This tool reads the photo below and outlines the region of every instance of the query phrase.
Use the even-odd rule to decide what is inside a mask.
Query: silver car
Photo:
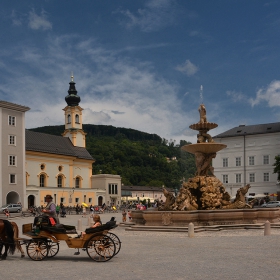
[[[280,201],[271,201],[267,203],[264,203],[261,207],[269,208],[280,207]]]
[[[10,213],[14,213],[18,212],[18,213],[22,211],[22,205],[18,204],[5,204],[7,205],[3,205],[0,209],[0,213],[3,213],[6,208]]]

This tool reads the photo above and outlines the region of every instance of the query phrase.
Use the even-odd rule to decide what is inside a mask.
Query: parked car
[[[262,204],[261,207],[269,208],[280,207],[280,201],[270,201],[270,202]]]
[[[18,213],[22,211],[22,205],[18,204],[5,204],[7,205],[3,205],[0,209],[0,213],[3,213],[6,208],[10,213],[14,213],[18,212]]]

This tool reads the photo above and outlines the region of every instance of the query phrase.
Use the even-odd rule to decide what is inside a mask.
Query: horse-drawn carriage
[[[89,228],[85,230],[85,234],[78,235],[74,226],[65,225],[59,224],[53,225],[43,217],[39,223],[35,219],[34,224],[31,223],[22,225],[22,233],[30,238],[15,238],[16,245],[26,245],[26,250],[29,257],[34,261],[38,261],[56,256],[59,251],[59,247],[60,241],[65,241],[69,248],[74,248],[78,250],[75,254],[76,255],[80,254],[79,249],[86,251],[89,257],[96,262],[106,262],[115,256],[119,251],[121,247],[121,243],[118,236],[109,231],[117,226],[113,218],[107,223],[95,228]],[[6,244],[2,240],[2,246]]]

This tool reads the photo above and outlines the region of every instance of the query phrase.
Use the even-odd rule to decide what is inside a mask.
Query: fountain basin
[[[196,130],[205,130],[207,131],[215,128],[219,125],[215,123],[207,122],[202,123],[198,122],[200,123],[193,124],[189,126],[191,129]]]
[[[250,224],[263,223],[267,221],[271,223],[279,222],[280,218],[280,208],[254,208],[252,209],[235,209],[213,210],[178,211],[131,211],[132,219],[137,225],[154,226],[181,226],[186,227],[191,221],[194,225],[201,226],[220,225],[243,224]]]
[[[181,149],[190,153],[194,154],[197,152],[205,153],[206,154],[211,153],[215,153],[227,147],[227,145],[219,143],[210,143],[206,142],[204,143],[200,143],[194,144],[184,145]]]

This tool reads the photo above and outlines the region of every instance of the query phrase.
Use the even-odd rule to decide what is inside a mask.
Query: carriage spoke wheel
[[[111,259],[115,254],[116,250],[116,246],[113,240],[108,236],[101,234],[103,235],[98,235],[94,236],[88,241],[86,250],[89,257],[93,260],[97,262],[105,262]]]
[[[27,253],[30,258],[35,261],[40,261],[47,257],[48,255],[48,246],[46,241],[42,240],[32,240],[27,246]]]
[[[49,258],[53,257],[58,253],[59,249],[59,244],[58,242],[54,242],[51,240],[47,240],[48,251],[48,255],[47,255]]]
[[[119,252],[121,248],[121,242],[117,235],[113,234],[115,233],[108,232],[107,235],[108,236],[112,239],[116,247],[115,255],[117,255]]]

